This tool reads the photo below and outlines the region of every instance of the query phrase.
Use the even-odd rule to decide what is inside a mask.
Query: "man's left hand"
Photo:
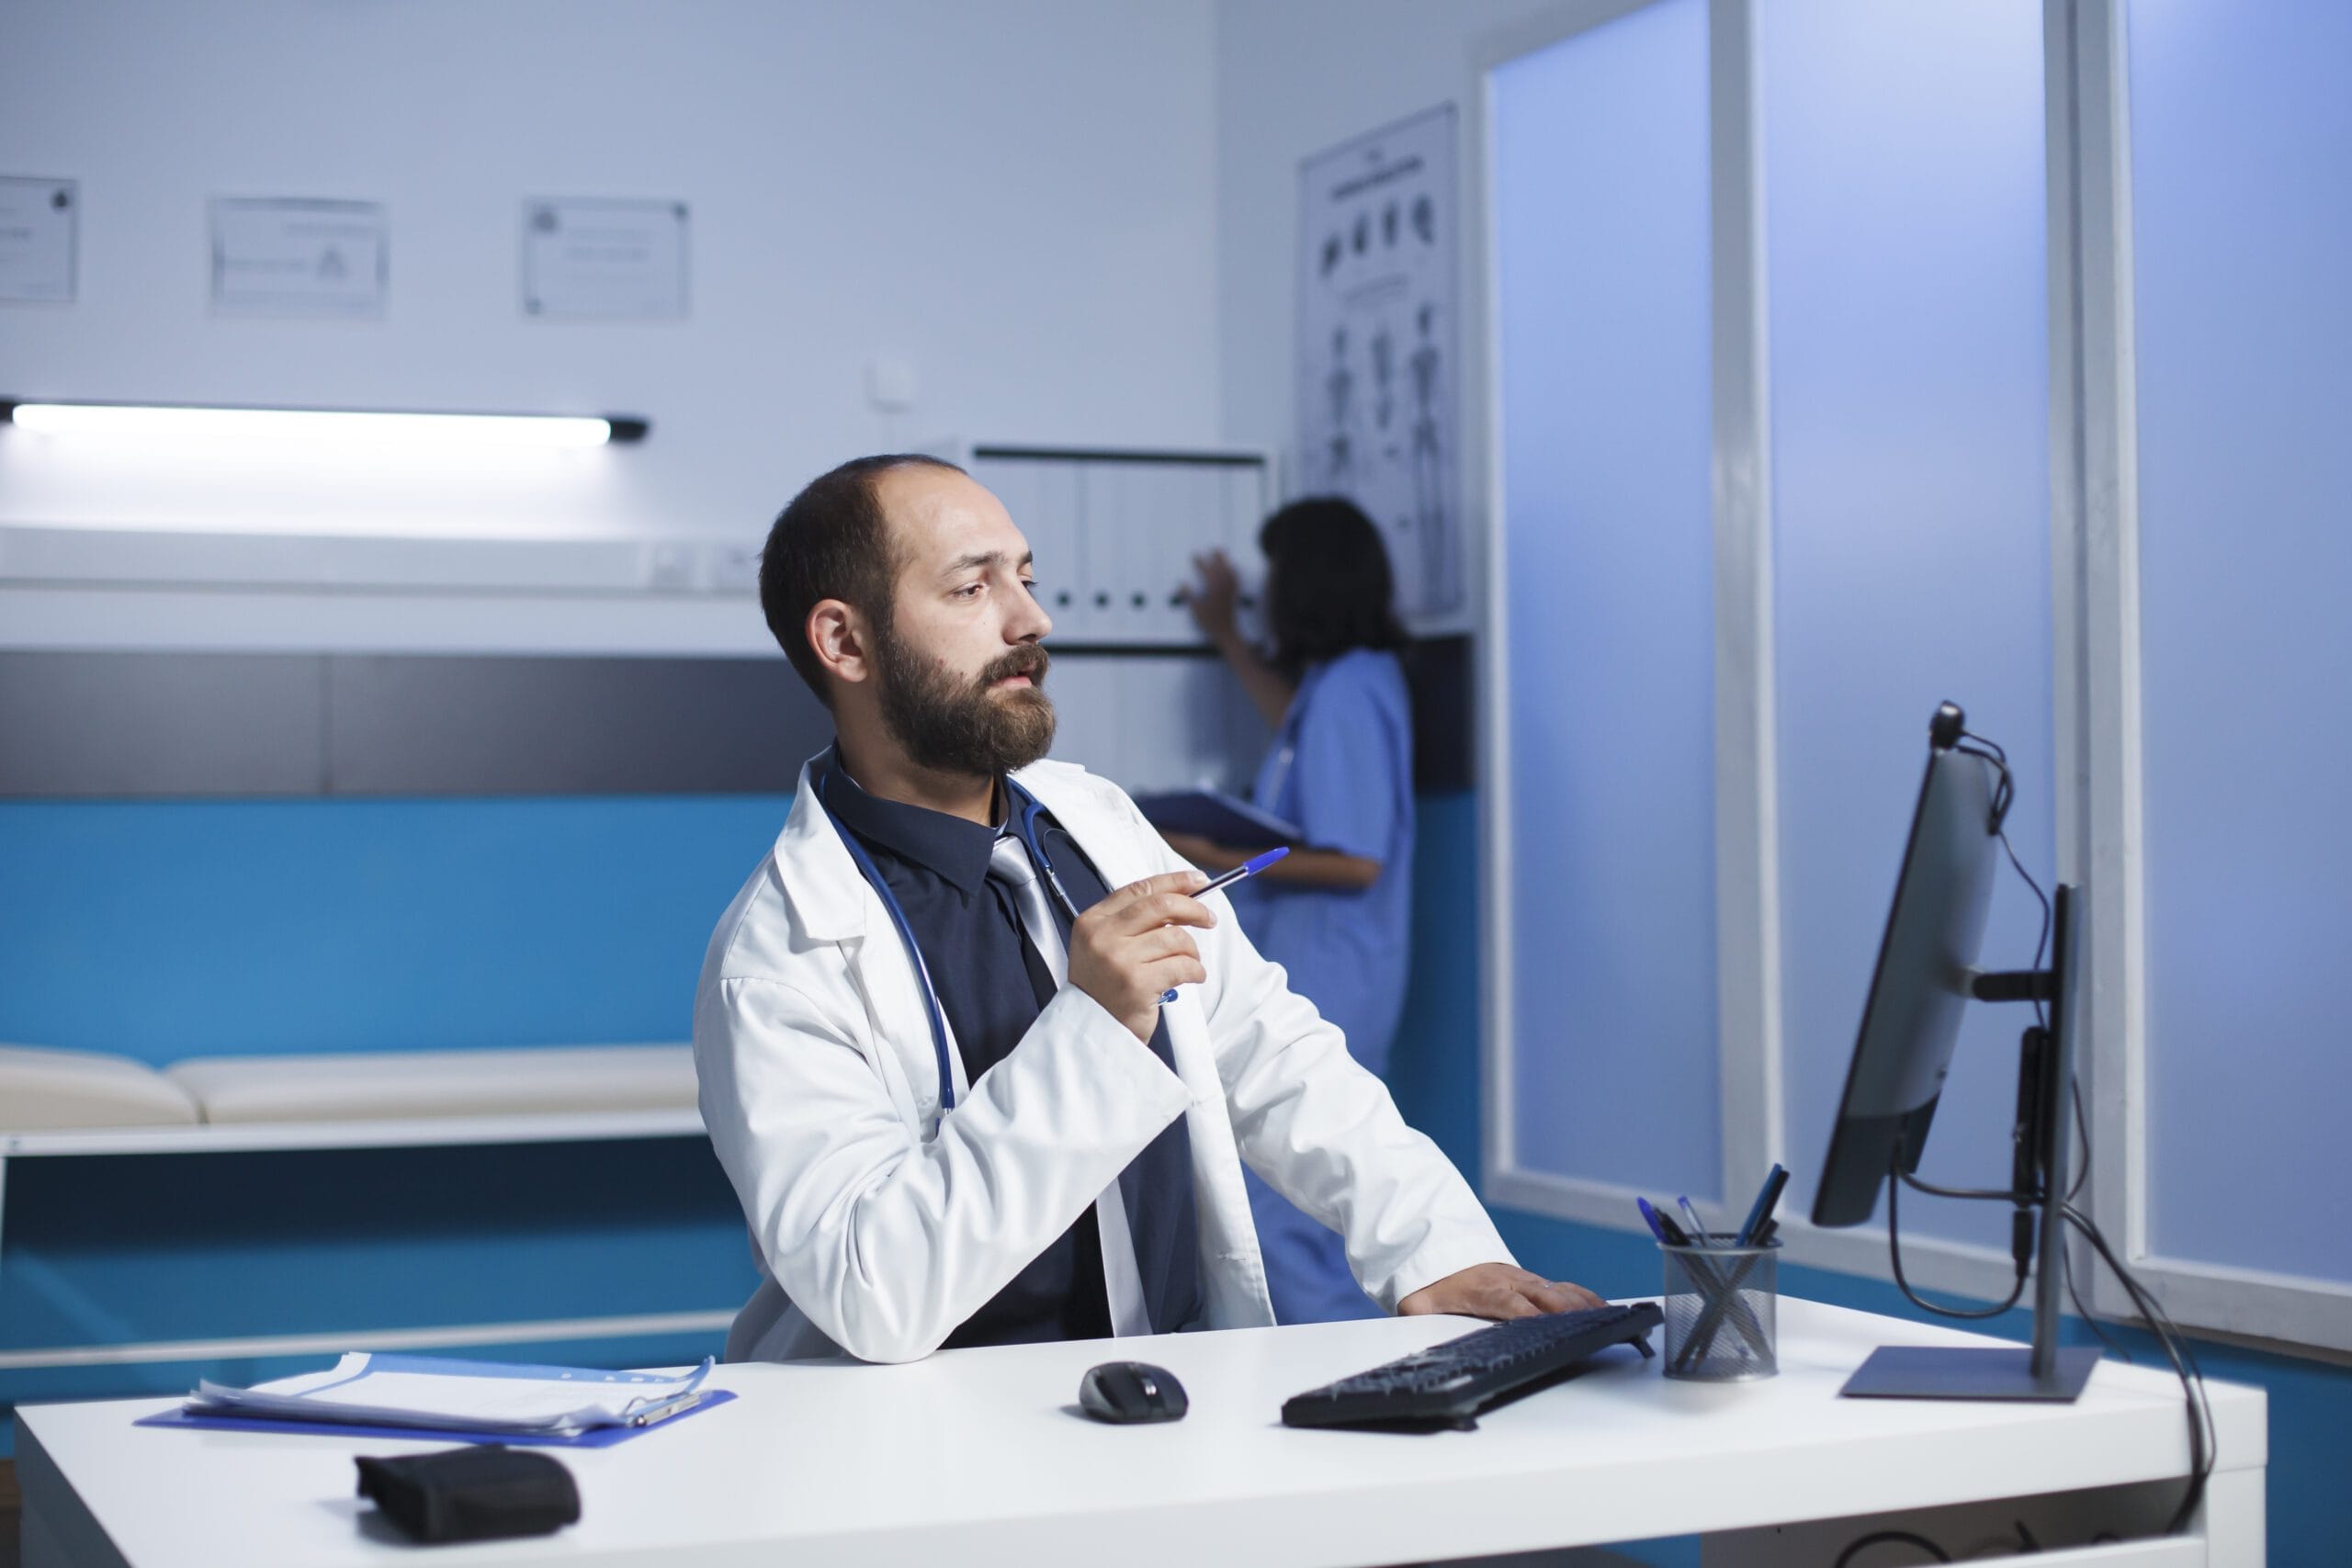
[[[1447,1314],[1500,1320],[1601,1306],[1604,1300],[1578,1284],[1553,1281],[1509,1264],[1487,1263],[1464,1269],[1423,1287],[1402,1299],[1397,1309],[1400,1314]]]

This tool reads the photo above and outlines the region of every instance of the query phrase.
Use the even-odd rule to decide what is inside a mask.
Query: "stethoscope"
[[[955,1106],[954,1078],[944,1014],[907,917],[866,851],[831,811],[825,794],[835,768],[829,763],[817,775],[817,797],[856,866],[883,904],[922,983],[937,1067],[940,1108],[943,1113]],[[1044,807],[1008,776],[1004,781],[1010,806],[1009,819],[1021,844],[1064,913],[1074,922],[1079,913],[1044,848],[1035,825]]]

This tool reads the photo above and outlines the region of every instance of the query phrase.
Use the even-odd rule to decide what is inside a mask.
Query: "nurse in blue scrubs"
[[[1308,846],[1228,891],[1239,919],[1260,951],[1286,968],[1291,987],[1343,1030],[1351,1053],[1374,1074],[1385,1074],[1407,981],[1414,825],[1411,725],[1400,653],[1408,639],[1394,611],[1392,570],[1377,529],[1354,503],[1334,497],[1292,502],[1265,521],[1259,540],[1269,565],[1264,597],[1268,647],[1257,648],[1236,627],[1237,571],[1221,551],[1194,558],[1202,579],[1190,596],[1193,615],[1277,733],[1256,776],[1252,803],[1301,827]],[[1339,1237],[1247,1172],[1250,1199],[1278,1321],[1287,1324],[1381,1315],[1351,1278]],[[1187,835],[1169,836],[1177,852],[1213,871],[1240,863],[1249,852]]]

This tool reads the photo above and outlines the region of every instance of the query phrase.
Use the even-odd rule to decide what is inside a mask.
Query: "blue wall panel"
[[[159,1064],[195,1055],[412,1049],[685,1040],[703,949],[719,913],[782,829],[786,796],[0,803],[0,1041],[121,1053]]]
[[[6,1257],[0,1257],[0,1350],[255,1335],[286,1335],[733,1308],[754,1282],[748,1239],[729,1186],[702,1138],[325,1152],[29,1158],[10,1162]]]

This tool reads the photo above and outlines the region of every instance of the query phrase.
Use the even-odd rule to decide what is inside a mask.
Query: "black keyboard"
[[[1663,1320],[1657,1304],[1646,1302],[1522,1318],[1499,1323],[1291,1398],[1281,1410],[1283,1422],[1293,1427],[1373,1426],[1472,1428],[1476,1413],[1564,1378],[1597,1351],[1612,1344],[1631,1342],[1645,1359],[1654,1354],[1646,1335]]]

